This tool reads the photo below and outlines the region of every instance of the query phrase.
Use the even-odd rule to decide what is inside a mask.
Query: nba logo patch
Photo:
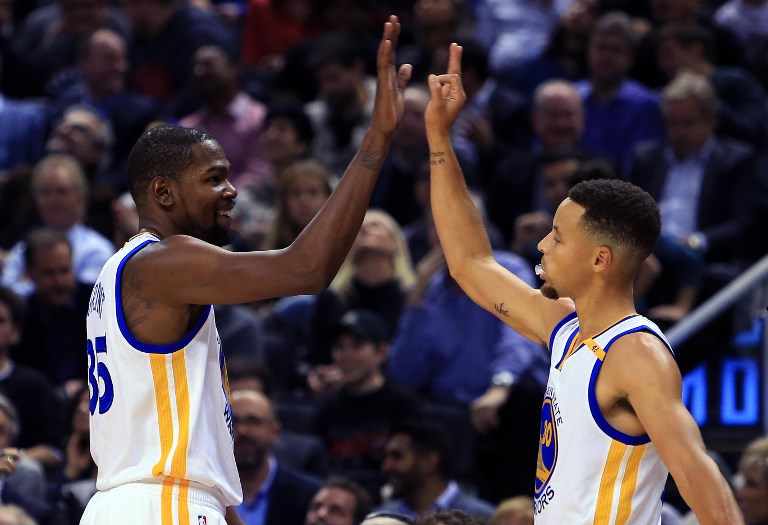
[[[198,518],[198,525],[207,525],[207,517],[203,515],[199,515]]]

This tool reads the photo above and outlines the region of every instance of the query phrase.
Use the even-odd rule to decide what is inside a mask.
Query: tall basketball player
[[[730,488],[706,453],[700,432],[681,400],[681,378],[668,343],[655,324],[635,313],[632,281],[641,262],[652,252],[660,231],[660,214],[651,196],[631,184],[613,180],[592,181],[575,186],[555,214],[552,231],[540,242],[542,289],[534,290],[495,262],[482,222],[469,197],[450,140],[450,129],[466,99],[460,77],[461,47],[451,44],[448,74],[428,78],[432,98],[425,115],[431,160],[431,202],[437,230],[452,276],[473,300],[529,339],[549,347],[551,367],[543,405],[538,466],[535,479],[536,524],[659,525],[663,487],[670,470],[683,496],[702,524],[743,524]]]
[[[378,82],[374,112],[362,146],[324,208],[290,247],[274,252],[232,253],[218,247],[226,243],[237,191],[228,181],[229,163],[217,141],[197,130],[168,126],[148,130],[136,144],[129,159],[129,187],[138,209],[140,232],[106,264],[95,285],[87,318],[91,425],[91,449],[98,468],[97,493],[90,502],[80,523],[91,525],[242,524],[233,509],[243,497],[232,451],[232,423],[225,363],[210,304],[242,303],[286,295],[318,293],[332,280],[356,236],[394,130],[403,113],[403,90],[412,72],[408,64],[396,72],[394,50],[400,29],[397,18],[391,16],[384,29],[377,56]]]

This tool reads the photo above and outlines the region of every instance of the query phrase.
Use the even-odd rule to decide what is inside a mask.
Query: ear
[[[174,196],[172,191],[173,181],[163,176],[158,176],[151,180],[149,193],[151,198],[163,207],[172,207],[175,202]]]
[[[420,467],[422,472],[426,473],[433,472],[437,472],[438,470],[439,457],[438,453],[433,451],[434,452],[426,452],[422,454],[419,458]]]
[[[612,265],[613,254],[610,248],[606,246],[598,246],[594,252],[593,267],[593,271],[597,273],[605,270]]]
[[[382,365],[386,362],[389,352],[389,345],[386,343],[380,343],[376,345],[376,353],[379,358]]]
[[[17,327],[15,323],[13,323],[13,328],[11,332],[10,339],[9,341],[12,346],[17,344],[20,342],[21,338],[21,331],[18,326]]]

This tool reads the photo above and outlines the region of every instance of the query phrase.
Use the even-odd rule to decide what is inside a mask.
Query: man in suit
[[[271,452],[280,432],[280,425],[274,415],[271,403],[265,395],[253,389],[243,389],[232,392],[232,406],[234,437],[234,452],[243,490],[243,503],[235,509],[247,525],[302,525],[310,502],[321,485],[321,481],[299,471],[279,464]]]
[[[394,430],[387,444],[382,470],[387,477],[393,498],[382,506],[381,510],[392,511],[414,518],[426,512],[437,510],[461,510],[473,517],[483,520],[489,520],[494,509],[491,504],[477,498],[460,487],[451,477],[451,468],[453,464],[453,448],[446,432],[442,427],[432,424],[414,421],[403,423]]]
[[[681,73],[662,92],[662,106],[667,136],[667,140],[639,147],[636,153],[630,180],[650,193],[659,204],[662,220],[662,236],[655,252],[665,270],[656,288],[669,290],[669,270],[677,267],[676,296],[663,298],[673,302],[648,313],[661,321],[675,322],[683,317],[704,294],[734,277],[740,263],[765,253],[761,239],[765,238],[765,214],[768,192],[764,175],[758,177],[753,150],[747,145],[716,137],[718,101],[711,83],[706,77],[693,73]],[[714,279],[725,268],[729,268],[729,277]]]

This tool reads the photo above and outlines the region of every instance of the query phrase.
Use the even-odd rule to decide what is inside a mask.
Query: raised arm
[[[451,128],[466,100],[460,76],[461,46],[450,44],[448,74],[429,76],[431,100],[425,113],[426,128],[430,152],[431,188],[431,203],[437,231],[451,274],[466,293],[480,306],[497,316],[522,335],[540,344],[547,344],[550,332],[554,325],[573,309],[567,301],[550,301],[495,261],[483,222],[471,200],[450,140]]]
[[[400,25],[396,16],[391,16],[385,24],[377,55],[377,91],[372,118],[360,148],[325,205],[289,248],[267,252],[232,253],[187,236],[171,236],[157,246],[139,255],[141,259],[153,259],[147,270],[135,269],[145,288],[167,301],[183,304],[222,304],[250,302],[272,297],[316,293],[327,287],[337,272],[359,230],[374,186],[389,147],[392,135],[403,113],[403,91],[410,77],[412,68],[408,64],[395,68],[395,48],[400,31]]]
[[[675,481],[683,497],[702,525],[740,525],[743,521],[732,491],[713,460],[708,456],[698,427],[681,400],[682,381],[679,371],[671,355],[659,340],[649,333],[630,334],[618,340],[607,357],[601,375],[610,380],[612,387],[624,392],[641,425],[650,438]]]

